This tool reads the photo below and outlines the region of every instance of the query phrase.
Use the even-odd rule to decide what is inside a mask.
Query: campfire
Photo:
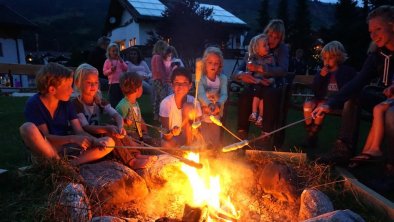
[[[201,169],[194,168],[185,164],[182,165],[181,169],[187,176],[193,191],[190,197],[188,197],[186,201],[188,205],[185,210],[183,219],[193,220],[197,218],[187,218],[190,217],[200,217],[201,221],[220,221],[229,222],[238,220],[241,212],[237,211],[230,198],[226,193],[226,190],[220,182],[220,175],[214,175],[209,166],[209,160],[203,163],[205,167]],[[200,163],[199,154],[191,152],[185,157],[196,162]],[[197,215],[192,213],[193,209],[199,212]]]

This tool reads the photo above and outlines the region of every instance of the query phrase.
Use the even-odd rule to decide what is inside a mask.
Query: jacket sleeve
[[[287,75],[287,73],[289,65],[289,50],[287,46],[283,43],[281,43],[278,48],[277,48],[275,53],[276,65],[274,66],[263,65],[263,68],[265,72],[264,75],[267,75],[267,77],[282,77]]]
[[[221,106],[225,103],[228,97],[228,88],[227,90],[228,81],[227,76],[223,74],[221,74],[220,77],[220,96],[218,102]]]
[[[108,76],[112,74],[112,69],[111,71],[112,66],[111,62],[108,58],[104,63],[103,70],[103,74],[106,76]]]
[[[204,74],[201,79],[198,86],[198,99],[200,102],[202,107],[203,106],[207,106],[212,102],[207,98],[205,89],[206,83],[206,77]]]
[[[329,98],[327,102],[327,103],[330,107],[331,108],[339,108],[340,106],[354,95],[359,93],[363,88],[365,86],[373,79],[376,74],[376,54],[370,54],[364,63],[364,64],[359,74],[354,78],[342,87],[338,93],[334,96]]]
[[[151,69],[150,71],[149,67],[145,61],[142,61],[142,64],[145,70],[146,75],[145,76],[146,78],[150,78],[152,76]]]
[[[128,70],[128,66],[126,62],[122,60],[122,62],[120,62],[121,69],[124,73],[125,72]]]

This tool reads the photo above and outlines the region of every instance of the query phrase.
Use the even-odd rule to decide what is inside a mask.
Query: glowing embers
[[[209,166],[208,162],[203,164],[208,166],[199,170],[184,164],[182,165],[181,170],[187,175],[192,189],[193,195],[187,200],[187,204],[191,207],[185,207],[185,210],[189,209],[197,208],[202,212],[198,215],[207,220],[208,221],[224,221],[229,222],[237,220],[240,218],[240,212],[237,211],[231,201],[229,196],[226,196],[224,191],[220,183],[220,177],[217,175],[212,177]],[[199,154],[193,153],[191,152],[187,154],[186,158],[194,161],[195,162],[200,162],[199,158]]]

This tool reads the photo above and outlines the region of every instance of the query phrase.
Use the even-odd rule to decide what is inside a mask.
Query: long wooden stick
[[[176,158],[182,162],[192,167],[199,169],[203,168],[203,165],[200,163],[195,162],[193,161],[180,156],[174,155],[160,149],[161,148],[156,148],[155,150],[164,154],[166,154],[175,158]],[[154,147],[142,141],[135,140],[135,139],[130,137],[131,139],[137,143],[139,143],[143,145],[147,146],[151,148],[153,148]]]

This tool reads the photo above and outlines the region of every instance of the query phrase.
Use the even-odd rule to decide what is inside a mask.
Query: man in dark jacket
[[[107,47],[110,43],[110,39],[104,36],[98,39],[96,47],[91,51],[88,57],[87,63],[91,65],[97,69],[99,73],[100,85],[100,90],[104,90],[108,88],[108,81],[107,77],[103,75],[103,66],[106,59],[106,53]]]

